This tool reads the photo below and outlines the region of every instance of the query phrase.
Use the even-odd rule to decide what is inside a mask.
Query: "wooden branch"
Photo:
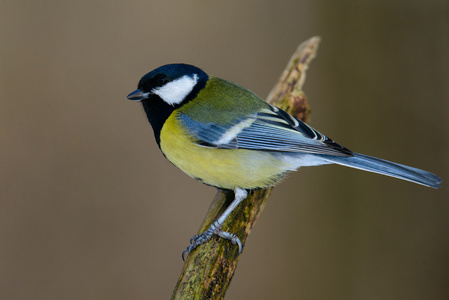
[[[233,245],[230,241],[214,236],[210,241],[200,246],[193,251],[188,256],[171,299],[223,299],[226,291],[234,274],[239,258],[237,245]],[[314,58],[320,41],[320,37],[313,37],[301,44],[294,53],[278,82],[269,94],[266,101],[288,112],[301,120],[306,121],[309,111],[306,98],[302,90],[302,86],[305,80],[305,73],[310,62]],[[236,234],[244,246],[254,224],[262,211],[271,192],[272,188],[251,191],[248,196],[233,212],[227,219],[223,226],[223,230]],[[198,233],[204,232],[223,212],[232,201],[234,196],[232,191],[223,191],[219,190],[212,203]]]

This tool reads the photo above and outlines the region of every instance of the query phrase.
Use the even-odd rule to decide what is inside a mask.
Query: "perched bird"
[[[238,244],[240,253],[242,249],[241,241],[234,234],[222,231],[223,223],[235,207],[246,197],[249,190],[273,186],[282,180],[288,172],[293,171],[302,166],[315,166],[329,164],[337,164],[394,177],[430,187],[439,188],[440,177],[426,171],[353,152],[330,139],[303,122],[293,117],[284,111],[267,103],[251,91],[234,83],[207,74],[195,66],[184,64],[168,64],[160,67],[148,73],[141,78],[137,89],[127,96],[127,99],[141,102],[154,131],[157,144],[166,158],[177,167],[190,176],[208,185],[227,190],[233,190],[235,195],[234,200],[221,216],[204,232],[193,237],[190,244],[184,251],[182,257],[190,253],[193,249],[209,240],[214,234]]]

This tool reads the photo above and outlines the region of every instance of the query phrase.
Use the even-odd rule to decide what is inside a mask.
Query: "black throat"
[[[148,99],[142,100],[141,102],[146,113],[148,119],[153,129],[155,138],[157,143],[160,149],[160,133],[163,126],[165,122],[173,111],[175,110],[175,107],[168,104],[158,97],[152,97]]]

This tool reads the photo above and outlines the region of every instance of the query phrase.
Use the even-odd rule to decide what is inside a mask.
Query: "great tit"
[[[190,244],[184,251],[182,257],[210,239],[214,234],[238,244],[240,253],[243,246],[236,235],[221,230],[224,222],[232,211],[247,195],[248,191],[273,186],[281,181],[288,172],[296,170],[302,166],[315,166],[329,164],[337,164],[394,177],[430,187],[439,188],[440,177],[423,170],[352,152],[284,111],[267,103],[251,91],[234,83],[207,74],[197,67],[186,64],[168,64],[160,67],[144,75],[138,84],[138,89],[128,95],[126,99],[140,101],[152,126],[157,144],[164,155],[170,162],[190,176],[208,185],[227,190],[233,190],[235,195],[234,200],[221,216],[204,232],[193,237]]]

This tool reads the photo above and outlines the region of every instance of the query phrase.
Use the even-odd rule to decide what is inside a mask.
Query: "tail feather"
[[[401,179],[437,189],[442,181],[438,176],[429,172],[419,169],[396,163],[373,157],[361,154],[353,153],[355,155],[350,157],[338,156],[323,156],[324,160],[334,163],[371,172],[377,173]]]

